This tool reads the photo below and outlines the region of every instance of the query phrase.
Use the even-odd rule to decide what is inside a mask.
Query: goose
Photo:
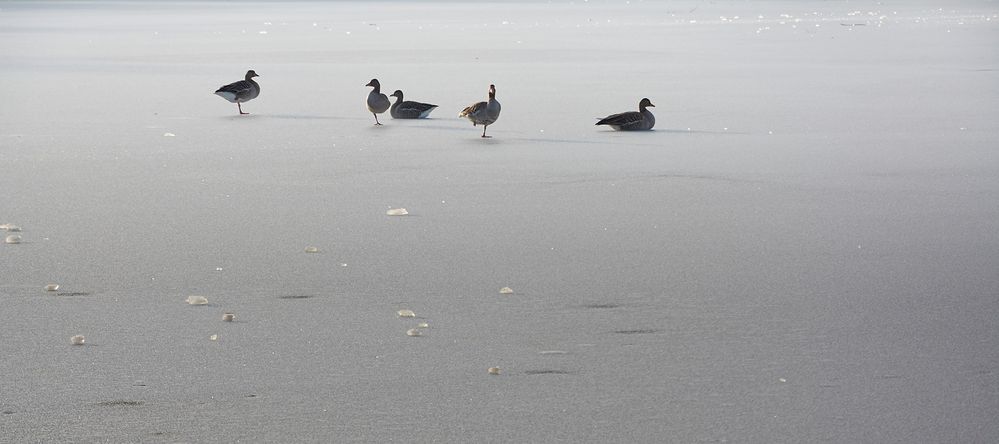
[[[606,117],[597,122],[596,125],[609,125],[615,130],[625,131],[640,130],[651,130],[655,124],[655,119],[653,115],[647,108],[656,106],[647,98],[642,98],[639,104],[639,111],[632,111],[615,114]]]
[[[375,125],[383,125],[378,121],[377,114],[382,113],[388,110],[391,104],[387,96],[380,92],[380,84],[377,79],[373,79],[366,85],[374,88],[369,94],[366,102],[368,110],[374,115],[376,123]]]
[[[438,106],[436,105],[412,101],[404,101],[404,96],[402,90],[395,90],[391,96],[398,98],[392,105],[390,111],[392,118],[397,119],[413,119],[426,118]]]
[[[495,98],[496,91],[495,86],[491,84],[489,88],[488,96],[489,98],[488,102],[478,102],[464,109],[459,115],[459,117],[465,117],[473,123],[473,126],[480,124],[484,125],[483,132],[481,137],[484,138],[492,137],[486,135],[486,128],[491,124],[498,120],[501,109],[501,105]]]
[[[245,76],[245,80],[239,81],[220,87],[214,94],[218,95],[223,98],[232,103],[236,103],[240,114],[242,115],[249,114],[241,110],[241,103],[251,100],[257,97],[260,92],[260,85],[251,78],[258,77],[254,70],[248,70]]]

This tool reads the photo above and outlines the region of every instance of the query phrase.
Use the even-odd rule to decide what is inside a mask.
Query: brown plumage
[[[501,109],[501,105],[495,98],[496,92],[495,85],[489,85],[488,102],[478,102],[464,109],[459,115],[459,117],[465,117],[473,123],[473,126],[480,124],[484,125],[483,132],[481,137],[486,138],[490,137],[485,134],[487,126],[498,120]]]

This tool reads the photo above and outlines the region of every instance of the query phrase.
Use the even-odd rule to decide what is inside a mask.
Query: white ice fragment
[[[512,294],[515,292],[509,287],[504,287],[499,290],[500,295],[501,294]]]
[[[500,375],[501,371],[502,370],[498,367],[491,367],[486,371],[491,375]]]
[[[402,309],[397,311],[398,316],[401,317],[407,317],[411,318],[416,316],[414,312],[412,310],[406,309]]]
[[[782,383],[786,383],[787,381],[787,379],[782,377],[777,379],[779,380],[778,381]]]
[[[10,244],[18,244],[20,243],[22,239],[20,235],[7,235],[5,239],[5,243]]]
[[[568,354],[568,352],[563,350],[547,350],[543,351],[540,351],[539,354],[544,355],[563,355]]]
[[[222,319],[225,322],[233,322],[234,320],[234,314],[232,313],[224,313]]]
[[[84,345],[85,341],[85,336],[81,335],[75,335],[70,338],[72,346],[73,345]]]
[[[318,253],[319,251],[318,247],[310,246],[305,248],[305,252],[308,253]]]
[[[187,297],[185,301],[191,305],[207,305],[208,301],[206,297],[202,296],[192,295]]]
[[[390,209],[385,213],[389,216],[404,216],[409,214],[407,210],[404,208],[398,208],[394,209]]]
[[[175,137],[175,134],[173,133],[167,132],[163,134],[163,137]]]
[[[268,34],[268,32],[264,30],[262,30],[257,33],[263,35],[265,34]]]
[[[20,232],[22,231],[21,227],[8,223],[0,225],[0,230],[10,232]]]
[[[51,292],[57,291],[58,290],[60,286],[57,284],[49,284],[45,286],[45,290]]]
[[[217,341],[218,339],[218,334],[214,334],[209,337],[209,339],[212,341]]]
[[[422,336],[423,333],[418,329],[413,328],[415,329],[411,329],[407,330],[406,334],[409,336],[413,337],[417,337]]]
[[[417,324],[417,328],[429,328],[429,324],[426,322],[421,322]]]

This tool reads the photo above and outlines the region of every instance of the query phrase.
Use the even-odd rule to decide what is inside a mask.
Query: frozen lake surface
[[[900,442],[994,442],[999,440],[999,83],[999,4],[993,1],[679,1],[590,1],[565,2],[0,2],[0,223],[18,225],[21,244],[0,244],[0,442]],[[429,120],[401,121],[383,114],[378,128],[363,104],[371,77],[414,100],[439,104]],[[636,109],[643,96],[655,102],[656,130],[626,134],[593,125],[600,116]],[[504,110],[486,138],[457,112],[485,97],[491,83]],[[211,92],[255,69],[262,94],[243,106],[247,117]],[[206,306],[185,303],[190,295],[205,296]]]

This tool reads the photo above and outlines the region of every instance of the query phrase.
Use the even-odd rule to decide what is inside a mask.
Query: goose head
[[[366,86],[373,87],[377,89],[380,89],[380,82],[376,79],[371,79],[371,81],[364,86]]]
[[[396,90],[389,96],[399,98],[401,101],[403,98],[403,92],[400,90]]]
[[[245,76],[245,80],[249,80],[254,77],[258,77],[254,70],[248,70]]]
[[[496,92],[496,90],[495,85],[491,84],[490,83],[488,96],[492,99],[495,98]]]
[[[648,98],[644,98],[640,100],[639,106],[640,110],[645,108],[648,107],[655,107],[655,106]]]

